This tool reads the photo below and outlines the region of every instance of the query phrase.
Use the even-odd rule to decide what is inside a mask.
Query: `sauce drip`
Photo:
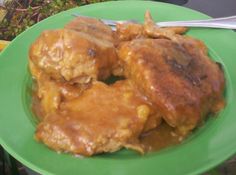
[[[31,105],[32,111],[35,116],[37,120],[38,121],[42,121],[45,115],[45,112],[44,112],[40,102],[40,100],[37,95],[36,91],[33,91],[32,94],[32,103]]]
[[[164,122],[162,122],[162,124],[156,128],[148,132],[141,135],[140,140],[145,149],[146,152],[152,152],[160,150],[167,147],[175,145],[181,143],[181,141],[187,136],[183,136],[179,133],[173,128]]]
[[[140,139],[141,144],[144,146],[145,152],[154,152],[165,148],[168,147],[179,144],[186,136],[185,137],[180,134],[173,128],[164,122],[162,122],[157,128],[153,129],[148,132],[141,134]],[[40,100],[37,96],[35,92],[32,95],[32,110],[33,112],[36,116],[39,121],[42,121],[45,114],[44,113],[41,105],[40,104]]]

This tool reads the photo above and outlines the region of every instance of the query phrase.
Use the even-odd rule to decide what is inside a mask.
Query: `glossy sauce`
[[[174,128],[170,127],[169,125],[164,122],[162,122],[158,127],[142,134],[141,134],[140,138],[140,142],[144,147],[145,152],[152,152],[160,150],[164,148],[168,147],[181,143],[184,138],[182,135],[177,133]],[[40,100],[37,96],[36,93],[33,93],[32,96],[32,109],[33,113],[37,116],[39,121],[42,121],[44,117],[45,113],[43,110],[41,105],[40,104]]]
[[[36,92],[33,92],[32,95],[32,110],[36,117],[38,121],[42,121],[44,117],[44,112],[42,106],[41,108],[40,100],[36,94]]]
[[[186,136],[185,137],[180,134],[173,128],[164,122],[162,122],[162,124],[156,128],[148,132],[141,135],[140,140],[144,147],[146,152],[151,152],[160,150],[167,147],[175,145],[181,143]]]
[[[116,34],[99,20],[83,17],[76,18],[63,29],[52,30],[43,32],[39,38],[32,44],[29,57],[31,73],[38,83],[38,88],[33,95],[32,109],[41,121],[36,129],[35,138],[54,150],[89,156],[105,152],[114,152],[123,147],[135,150],[141,153],[156,151],[180,143],[201,121],[209,112],[216,112],[224,107],[223,95],[225,83],[223,71],[212,61],[208,58],[206,46],[201,42],[190,37],[175,35],[185,32],[187,28],[171,28],[161,29],[156,27],[149,12],[146,12],[144,25],[130,23],[118,25]],[[97,80],[104,80],[112,74],[119,76],[124,76],[126,80],[105,83]],[[85,87],[77,87],[76,84],[87,84]],[[91,82],[91,87],[86,86]],[[130,40],[130,42],[120,42]]]

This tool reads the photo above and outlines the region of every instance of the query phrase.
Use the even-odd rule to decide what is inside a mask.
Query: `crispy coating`
[[[62,111],[51,115],[41,122],[37,128],[36,134],[36,138],[55,150],[60,151],[64,151],[87,156],[104,152],[113,152],[118,150],[123,147],[131,148],[140,152],[143,153],[143,149],[141,145],[139,145],[138,138],[144,127],[144,125],[148,118],[151,112],[150,106],[138,91],[134,91],[130,82],[125,80],[116,83],[110,86],[100,82],[94,82],[91,88],[83,92],[83,94],[78,98],[62,103],[60,107]]]
[[[98,80],[106,79],[111,73],[113,66],[116,62],[116,52],[113,44],[104,40],[97,40],[92,36],[85,33],[77,32],[73,30],[65,29],[59,29],[57,30],[52,30],[44,31],[35,42],[31,45],[30,52],[30,58],[33,63],[40,69],[46,73],[50,77],[58,81],[67,81],[71,83],[87,83],[94,79],[100,79]]]
[[[188,28],[184,27],[167,27],[161,28],[157,26],[153,20],[149,11],[148,10],[145,14],[145,19],[144,24],[138,23],[133,23],[129,22],[125,23],[118,23],[116,27],[116,34],[119,41],[131,41],[132,39],[143,38],[171,38],[175,36],[177,34],[182,34],[186,32]]]
[[[170,126],[177,127],[185,133],[192,129],[210,112],[216,112],[215,108],[218,106],[218,110],[222,108],[224,104],[222,96],[224,88],[224,76],[222,71],[217,64],[206,55],[205,47],[198,47],[204,45],[188,37],[186,38],[182,38],[180,43],[165,39],[138,39],[121,44],[119,51],[119,58],[122,60],[125,67],[125,75],[134,82],[141,92],[143,92],[157,107],[161,112],[163,117]]]
[[[75,18],[62,29],[44,31],[35,42],[31,45],[29,55],[29,67],[36,84],[34,96],[36,100],[33,104],[36,112],[41,118],[35,134],[35,138],[49,147],[59,152],[67,152],[87,156],[107,152],[113,152],[123,148],[132,149],[142,153],[149,150],[157,150],[163,147],[181,142],[209,113],[217,112],[225,106],[223,95],[225,83],[223,69],[208,57],[208,50],[204,43],[191,37],[181,35],[188,29],[184,27],[176,27],[160,28],[156,26],[149,12],[147,10],[144,24],[134,23],[126,23],[118,24],[115,33],[101,21],[94,18],[84,17]],[[121,76],[115,83],[107,85],[103,82],[109,82],[111,74]]]
[[[144,33],[145,33],[147,37],[154,38],[172,38],[178,34],[182,34],[186,32],[187,30],[187,28],[185,27],[158,27],[153,20],[149,11],[148,10],[145,14],[144,29]]]
[[[41,70],[30,60],[29,61],[29,67],[34,80],[34,98],[37,102],[37,106],[33,106],[33,108],[37,110],[34,111],[40,111],[40,113],[36,113],[37,116],[41,119],[45,118],[48,115],[57,111],[61,102],[67,100],[71,100],[75,98],[78,98],[81,93],[91,85],[89,84],[76,84],[72,85],[69,83],[64,82],[60,82],[50,79],[50,77]]]
[[[131,40],[135,38],[144,37],[145,34],[144,30],[144,26],[142,24],[134,23],[130,23],[126,22],[128,23],[118,23],[116,27],[116,31],[117,37],[119,41],[127,41]]]

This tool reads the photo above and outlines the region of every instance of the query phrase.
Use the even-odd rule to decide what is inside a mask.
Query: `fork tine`
[[[118,22],[108,19],[99,19],[105,24],[111,26],[116,26]]]

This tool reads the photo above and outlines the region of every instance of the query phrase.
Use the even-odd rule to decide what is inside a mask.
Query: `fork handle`
[[[196,27],[219,28],[232,29],[236,29],[236,16],[231,16],[229,17],[218,18],[203,20],[199,20],[181,21],[165,22],[161,22],[155,23],[160,27],[168,27],[179,26],[192,27]]]

